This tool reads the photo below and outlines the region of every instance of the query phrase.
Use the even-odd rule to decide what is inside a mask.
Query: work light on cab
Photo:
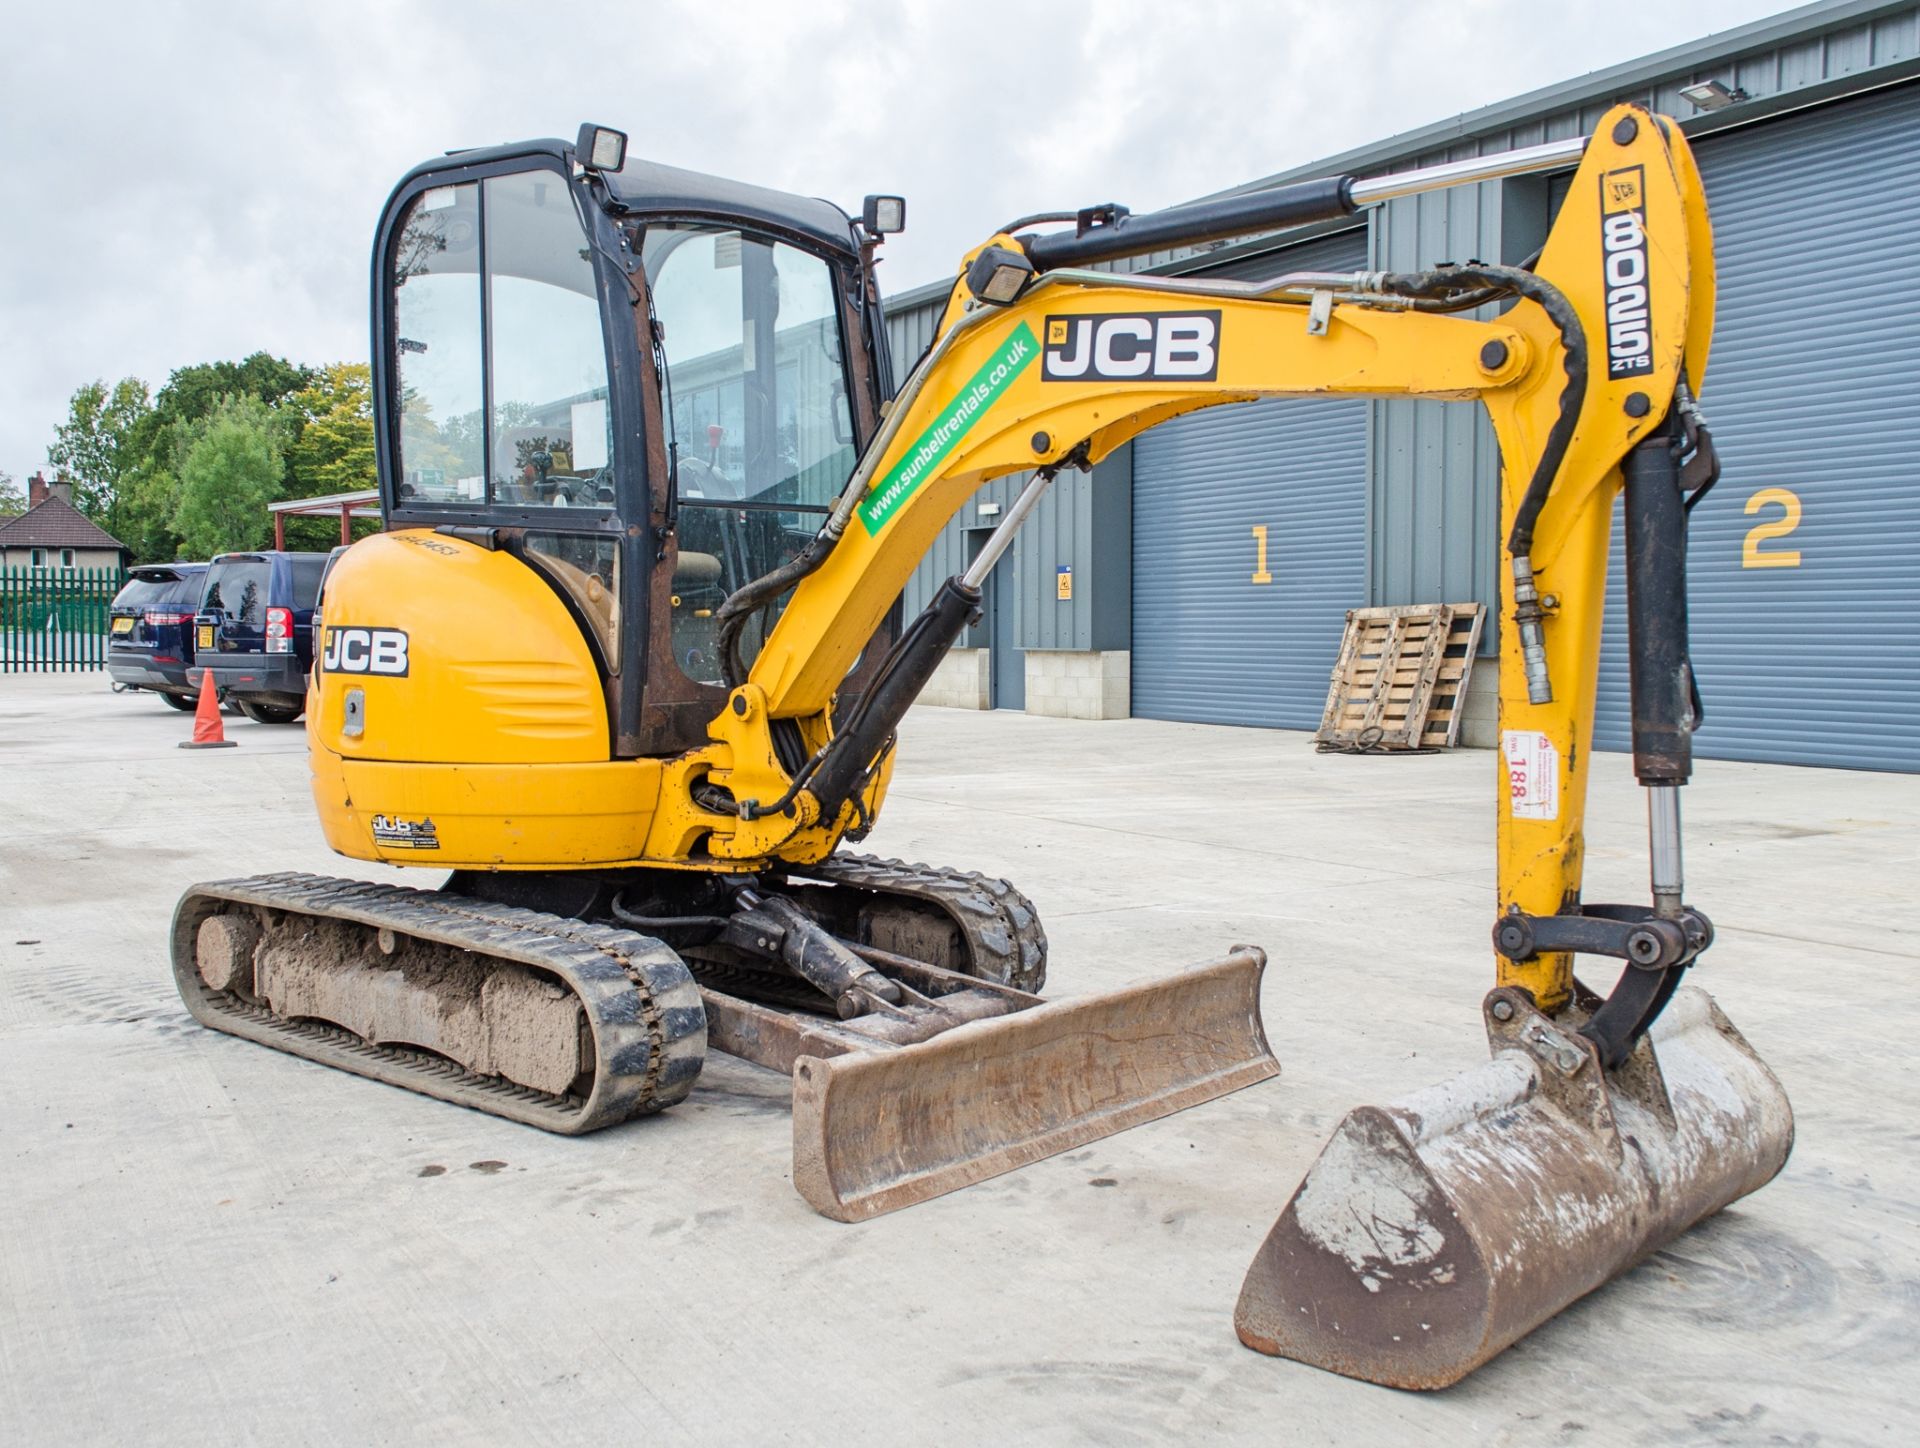
[[[589,172],[618,172],[624,165],[628,139],[625,133],[611,128],[587,123],[580,126],[575,147],[576,162]]]
[[[998,306],[1008,305],[1017,300],[1035,274],[1032,262],[1021,252],[997,246],[988,246],[979,253],[968,267],[965,280],[969,291],[980,301]]]
[[[897,233],[904,230],[904,218],[905,204],[903,197],[887,195],[869,195],[864,199],[861,222],[864,229],[871,235],[878,236]]]

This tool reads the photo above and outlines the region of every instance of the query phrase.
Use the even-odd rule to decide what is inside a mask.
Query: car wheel
[[[238,706],[243,715],[252,721],[265,724],[288,724],[298,720],[304,711],[304,705],[275,705],[253,700],[238,700]]]
[[[159,696],[166,704],[175,709],[184,712],[194,712],[197,706],[197,696],[163,692]]]

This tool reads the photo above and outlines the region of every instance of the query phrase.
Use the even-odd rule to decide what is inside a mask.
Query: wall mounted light
[[[1745,90],[1738,87],[1730,88],[1717,79],[1710,79],[1681,87],[1678,92],[1698,110],[1705,112],[1717,111],[1750,98]]]

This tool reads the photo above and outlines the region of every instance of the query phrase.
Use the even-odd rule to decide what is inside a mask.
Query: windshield
[[[681,511],[675,584],[675,654],[686,674],[705,684],[721,681],[711,617],[724,597],[790,559],[812,536],[857,462],[834,271],[823,259],[787,245],[720,226],[679,224],[648,227],[641,245],[664,357],[669,444],[675,449]],[[750,655],[778,612],[770,608],[747,632],[742,644]]]
[[[795,248],[716,227],[664,226],[648,229],[644,252],[669,375],[674,443],[678,444],[682,502],[725,501],[820,508],[829,505],[854,467],[855,454],[832,269],[822,260]]]

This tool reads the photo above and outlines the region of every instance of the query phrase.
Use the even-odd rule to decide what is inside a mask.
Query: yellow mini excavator
[[[1679,802],[1699,707],[1686,657],[1685,518],[1718,472],[1698,401],[1713,321],[1713,261],[1704,195],[1686,141],[1667,119],[1620,106],[1588,138],[1374,179],[1339,177],[1136,217],[1114,206],[1016,223],[966,255],[933,343],[892,401],[874,254],[904,218],[899,198],[869,197],[857,222],[833,206],[629,159],[619,131],[446,155],[409,173],[387,203],[374,248],[373,354],[384,533],[347,549],[326,579],[307,717],[315,797],[329,844],[348,857],[451,871],[437,891],[289,874],[204,884],[182,898],[171,945],[181,995],[206,1026],[552,1131],[588,1132],[685,1098],[710,1047],[793,1073],[796,1186],[817,1210],[848,1221],[895,1209],[1273,1075],[1257,1007],[1263,955],[1254,948],[1108,996],[1041,1002],[1046,942],[1030,902],[1004,880],[850,854],[883,806],[901,717],[981,603],[981,585],[1059,469],[1090,465],[1156,422],[1203,407],[1267,397],[1364,394],[1480,402],[1503,454],[1497,982],[1484,1007],[1494,1060],[1466,1077],[1343,1122],[1259,1251],[1236,1317],[1248,1345],[1388,1384],[1443,1386],[1783,1165],[1792,1119],[1778,1083],[1705,995],[1679,983],[1713,935],[1681,890]],[[1205,282],[1110,273],[1099,261],[1338,217],[1400,193],[1578,165],[1545,249],[1530,263]],[[1635,770],[1649,797],[1652,900],[1641,906],[1582,901],[1583,819],[1610,521],[1624,497]],[[1034,473],[975,562],[901,629],[898,595],[942,527],[987,478]],[[1576,953],[1621,962],[1604,999],[1574,979]]]

